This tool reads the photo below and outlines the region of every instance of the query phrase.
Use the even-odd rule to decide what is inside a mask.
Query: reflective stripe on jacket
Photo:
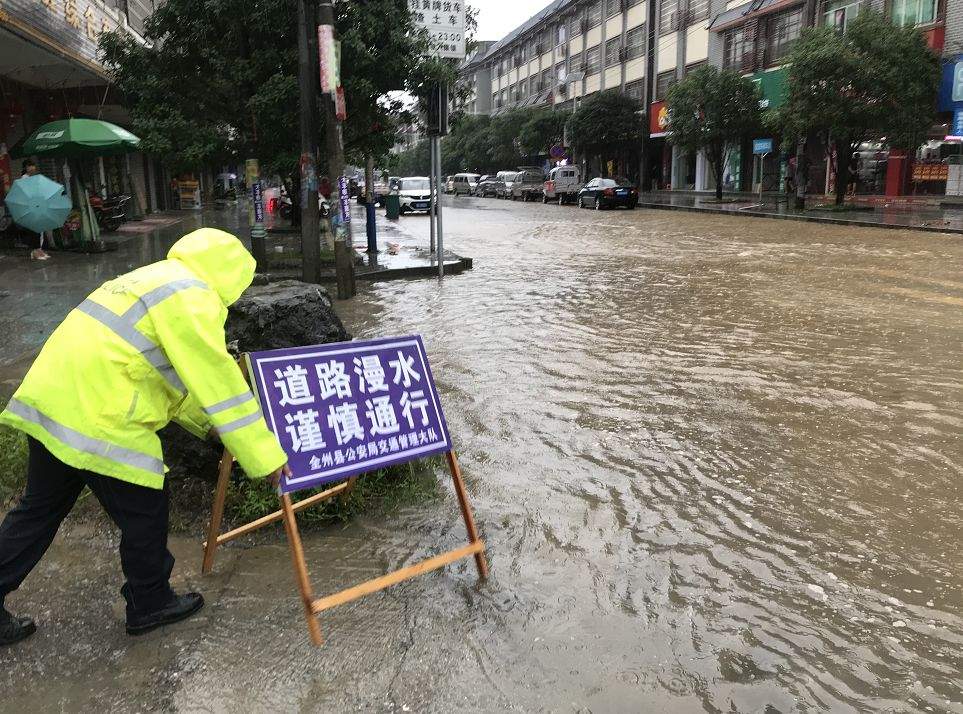
[[[255,261],[234,236],[215,229],[199,229],[176,242],[165,259],[107,282],[74,309],[51,335],[0,419],[41,441],[58,459],[70,465],[152,488],[162,488],[165,470],[157,431],[172,419],[202,439],[213,428],[250,477],[262,477],[282,466],[287,459],[274,435],[268,430],[254,396],[225,344],[224,327],[228,307],[252,283]]]

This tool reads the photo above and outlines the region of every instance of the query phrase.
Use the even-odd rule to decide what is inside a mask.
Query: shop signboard
[[[408,5],[414,25],[426,30],[433,48],[432,55],[441,58],[464,59],[466,54],[466,43],[465,32],[466,26],[465,3],[461,0],[408,0]]]
[[[287,454],[293,475],[282,480],[281,489],[284,494],[341,480],[352,476],[452,450],[448,430],[420,335],[415,335],[250,353],[249,371],[266,421]]]
[[[1,0],[0,5],[0,19],[6,27],[32,41],[39,36],[56,51],[90,65],[100,68],[101,64],[98,58],[98,47],[99,35],[103,32],[110,32],[117,29],[119,22],[118,13],[93,0]]]
[[[950,112],[963,107],[963,55],[958,55],[944,62],[942,80],[940,85],[939,102],[939,110],[943,112]]]
[[[954,110],[954,115],[951,130],[951,135],[958,138],[963,137],[963,106]]]
[[[649,124],[650,136],[655,137],[659,137],[663,136],[667,133],[669,126],[670,113],[665,101],[660,101],[651,104],[649,114]]]

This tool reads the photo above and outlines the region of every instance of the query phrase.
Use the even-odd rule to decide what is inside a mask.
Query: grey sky
[[[478,29],[477,40],[499,40],[530,17],[549,4],[552,0],[470,0],[469,4],[473,7],[478,9]]]

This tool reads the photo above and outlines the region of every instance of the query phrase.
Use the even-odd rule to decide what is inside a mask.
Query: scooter
[[[278,210],[280,217],[286,220],[290,220],[293,209],[293,205],[291,199],[286,194],[282,194],[278,200]],[[319,214],[321,218],[328,218],[330,215],[330,205],[327,199],[319,194]]]
[[[88,196],[101,232],[112,232],[117,230],[126,219],[126,207],[132,197],[128,195],[120,195],[104,199],[93,193]]]

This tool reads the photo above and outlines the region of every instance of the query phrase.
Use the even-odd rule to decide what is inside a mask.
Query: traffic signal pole
[[[300,135],[301,153],[299,158],[302,265],[302,280],[309,283],[321,283],[319,214],[318,205],[318,183],[316,167],[318,154],[316,131],[317,123],[315,115],[317,99],[317,79],[316,64],[312,62],[311,37],[315,32],[315,21],[314,4],[312,0],[298,0],[298,44],[300,111]]]

